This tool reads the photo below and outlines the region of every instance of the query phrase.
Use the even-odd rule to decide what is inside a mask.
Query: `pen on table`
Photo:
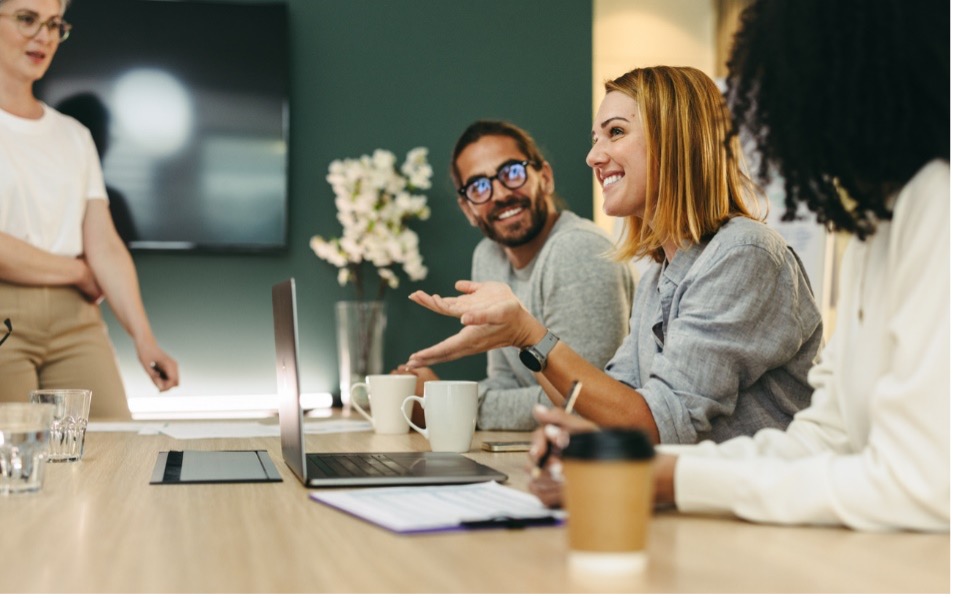
[[[567,400],[564,409],[567,414],[571,414],[575,403],[582,389],[582,383],[577,380],[573,382],[567,395]],[[532,478],[537,478],[542,473],[542,469],[553,451],[553,442],[547,438],[546,449],[537,462],[532,473]]]
[[[154,361],[150,363],[150,367],[157,373],[162,380],[168,380],[168,376],[166,372],[159,366],[157,362]]]
[[[533,526],[554,525],[560,522],[558,519],[551,515],[536,517],[512,517],[506,516],[496,517],[484,520],[465,520],[460,523],[461,527],[468,529],[491,529],[498,528],[514,530]]]

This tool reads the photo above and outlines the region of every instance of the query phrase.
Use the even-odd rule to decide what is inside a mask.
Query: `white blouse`
[[[864,242],[852,238],[843,258],[835,333],[808,377],[815,389],[810,407],[798,413],[786,431],[763,430],[752,437],[737,438],[718,445],[708,441],[694,446],[660,446],[660,451],[679,454],[674,478],[677,509],[688,512],[731,513],[748,520],[787,524],[838,524],[861,530],[949,531],[950,513],[950,164],[937,160],[926,164],[897,194],[892,221],[879,223],[877,233]]]

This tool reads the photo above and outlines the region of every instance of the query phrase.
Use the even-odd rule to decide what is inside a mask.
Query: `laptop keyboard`
[[[361,453],[352,454],[307,454],[309,477],[327,478],[356,477],[396,477],[408,474],[408,470],[385,455],[381,454]]]

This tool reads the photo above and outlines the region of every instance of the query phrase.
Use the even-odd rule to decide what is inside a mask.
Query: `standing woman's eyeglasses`
[[[30,11],[19,11],[12,14],[6,14],[0,13],[0,17],[4,17],[13,19],[20,33],[28,38],[33,38],[38,34],[42,27],[46,27],[50,34],[57,36],[60,42],[65,41],[69,36],[72,25],[59,17],[52,17],[45,21],[40,21],[38,13]]]
[[[7,330],[6,334],[0,339],[0,345],[4,345],[3,344],[11,334],[13,331],[11,320],[8,318],[3,322]]]

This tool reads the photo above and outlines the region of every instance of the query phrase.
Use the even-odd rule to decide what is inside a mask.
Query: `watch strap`
[[[557,336],[547,329],[546,333],[542,339],[534,345],[524,348],[521,352],[521,359],[527,367],[534,371],[542,371],[545,367],[548,356],[559,340]]]

